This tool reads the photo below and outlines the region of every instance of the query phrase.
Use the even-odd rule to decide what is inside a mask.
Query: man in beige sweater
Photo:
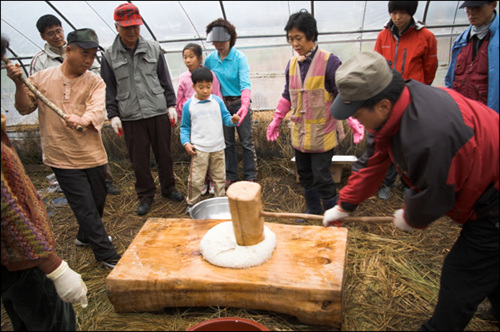
[[[64,121],[45,104],[39,102],[38,98],[25,87],[19,77],[22,73],[20,66],[7,65],[8,76],[16,83],[15,101],[17,110],[23,115],[31,113],[38,108],[43,163],[52,169],[73,211],[80,226],[75,243],[79,245],[90,245],[93,250],[95,259],[107,266],[113,268],[120,258],[104,228],[102,217],[106,198],[105,169],[107,162],[107,155],[102,142],[101,131],[105,116],[105,84],[101,78],[88,70],[96,57],[98,45],[98,37],[92,29],[79,29],[68,34],[65,60],[61,65],[43,70],[31,76],[30,80],[37,89],[63,111],[66,115]],[[74,129],[79,126],[86,128],[82,133]]]

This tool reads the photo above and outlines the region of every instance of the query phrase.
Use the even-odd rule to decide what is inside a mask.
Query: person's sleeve
[[[180,136],[181,144],[183,147],[186,143],[190,143],[191,129],[191,118],[189,108],[191,101],[191,99],[184,104],[182,112],[182,119],[180,129]]]
[[[450,61],[445,78],[445,87],[451,89],[453,88],[453,84],[455,77],[455,69],[457,57],[460,52],[459,45],[458,47],[459,41],[463,34],[468,32],[468,30],[467,30],[457,37],[452,46],[450,51],[451,53],[451,57]]]
[[[212,87],[212,94],[221,98],[221,99],[223,98],[222,94],[219,80],[218,80],[216,75],[212,70],[213,78],[214,76]]]
[[[344,211],[352,212],[356,209],[358,205],[376,193],[382,182],[391,163],[387,150],[378,148],[377,145],[382,143],[376,142],[374,134],[368,131],[366,142],[366,150],[362,156],[353,164],[351,174],[346,185],[340,190],[338,203]]]
[[[334,97],[338,94],[338,90],[335,81],[335,74],[338,68],[342,63],[338,57],[333,54],[330,54],[327,64],[325,76],[325,88],[328,92],[333,94]]]
[[[181,77],[180,79],[179,77],[177,94],[176,101],[177,99],[176,110],[179,119],[182,119],[183,107],[186,101],[185,96],[185,91],[184,82],[181,81]]]
[[[382,52],[381,46],[382,32],[385,30],[382,30],[377,36],[376,42],[374,47],[374,51],[382,55],[383,55]]]
[[[167,108],[176,106],[176,100],[175,91],[173,87],[169,71],[163,52],[160,47],[160,54],[158,63],[157,72],[160,84],[164,90],[164,94],[167,104]]]
[[[99,130],[101,129],[104,123],[106,116],[106,108],[105,104],[106,92],[106,85],[102,79],[98,75],[93,75],[93,83],[90,89],[89,97],[86,102],[86,106],[85,111],[82,117],[88,118],[96,129]]]
[[[427,34],[428,32],[427,41],[427,46],[426,51],[424,55],[424,76],[425,84],[431,85],[434,80],[436,73],[438,64],[437,51],[437,42],[435,36],[430,31],[426,29]]]
[[[103,55],[101,63],[101,77],[106,85],[105,92],[105,103],[107,114],[108,119],[110,120],[114,117],[120,116],[118,105],[116,98],[117,94],[117,84],[115,76],[113,71],[110,65],[107,61]]]
[[[40,69],[40,52],[33,57],[33,58],[30,64],[30,76],[34,75],[34,74],[42,69],[41,67]]]
[[[16,101],[14,105],[14,106],[19,113],[19,114],[24,115],[30,114],[35,111],[38,107],[38,99],[35,94],[31,92],[29,88],[24,84],[21,86],[15,88],[18,89],[24,89],[24,90],[27,95],[29,99],[29,101],[26,107],[21,107]],[[39,73],[35,73],[34,75],[27,78],[28,81],[37,89],[38,89],[38,85]]]
[[[240,58],[239,59],[239,67],[238,71],[239,71],[240,92],[247,89],[247,90],[251,90],[250,76],[249,71],[249,66],[247,58],[244,54],[241,54]]]
[[[50,273],[61,264],[62,260],[54,251],[55,245],[55,239],[46,210],[24,168],[17,154],[11,145],[5,144],[2,140],[1,155],[1,213],[2,217],[1,230],[2,253],[1,262],[10,271],[15,271],[37,266],[46,273]],[[22,196],[18,193],[23,189]],[[15,179],[14,183],[9,179]]]
[[[281,96],[289,101],[291,100],[291,98],[289,92],[289,72],[290,60],[289,60],[286,67],[285,72],[285,81],[284,90]]]

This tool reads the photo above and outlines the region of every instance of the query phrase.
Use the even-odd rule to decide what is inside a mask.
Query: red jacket
[[[451,89],[431,87],[410,79],[406,84],[403,94],[395,104],[387,121],[378,131],[370,131],[367,140],[366,152],[354,165],[347,185],[339,191],[339,206],[348,211],[354,211],[357,205],[375,194],[383,180],[390,163],[394,163],[403,180],[409,184],[411,189],[405,200],[405,218],[409,225],[416,228],[424,228],[438,218],[447,215],[458,223],[463,223],[470,219],[498,216],[499,164],[499,117],[497,113],[483,104],[466,98]]]
[[[413,79],[429,85],[433,82],[437,68],[438,63],[437,58],[437,43],[434,34],[427,29],[422,24],[418,23],[411,25],[399,38],[397,32],[393,33],[392,29],[397,30],[391,20],[382,31],[378,35],[374,50],[382,55],[389,62],[390,67],[400,72],[405,80],[409,79]]]

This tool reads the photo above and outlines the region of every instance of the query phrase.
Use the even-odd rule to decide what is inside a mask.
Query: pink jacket
[[[176,110],[178,115],[178,119],[182,119],[182,110],[185,103],[188,99],[192,97],[194,93],[193,84],[191,78],[191,72],[188,70],[180,75],[178,81],[177,99]],[[214,72],[212,71],[214,78],[212,86],[212,94],[217,96],[223,98],[220,87],[220,84]]]

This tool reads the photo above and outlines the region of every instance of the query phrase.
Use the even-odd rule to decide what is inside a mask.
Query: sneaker
[[[386,187],[387,186],[383,186],[379,189],[378,193],[378,197],[383,200],[388,200],[391,194],[390,188]]]
[[[80,241],[77,237],[75,240],[75,245],[78,246],[82,247],[86,246],[90,246],[90,243],[82,241]],[[112,241],[112,237],[110,236],[108,236],[109,240]]]
[[[116,255],[111,258],[101,261],[100,261],[104,266],[112,269],[116,267],[117,264],[121,258],[121,256],[120,255]]]
[[[210,181],[209,192],[210,195],[214,195],[215,193],[214,185],[213,181]]]
[[[203,188],[201,192],[201,194],[202,196],[207,194],[208,192],[208,185],[206,182],[203,186]]]
[[[120,190],[113,185],[113,183],[106,183],[107,191],[108,194],[114,195],[118,195],[120,194]]]

